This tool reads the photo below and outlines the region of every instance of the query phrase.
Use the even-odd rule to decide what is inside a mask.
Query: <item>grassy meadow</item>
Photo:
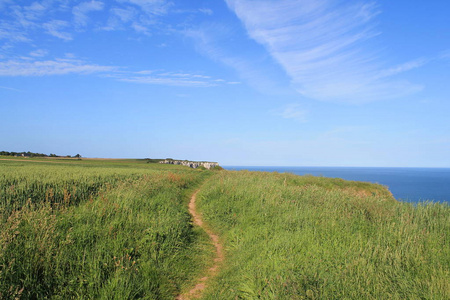
[[[198,187],[197,205],[207,225],[219,235],[225,251],[225,260],[217,276],[208,283],[202,299],[450,299],[450,210],[447,204],[425,204],[416,206],[396,201],[385,187],[373,184],[317,177],[275,173],[196,170],[181,166],[148,163],[144,160],[38,159],[0,160],[0,299],[174,299],[176,295],[189,289],[212,263],[214,249],[203,230],[193,226],[187,207],[189,197]]]
[[[198,195],[198,206],[205,220],[223,239],[226,261],[220,274],[208,288],[205,299],[450,299],[450,247],[449,243],[450,223],[450,211],[448,205],[426,204],[415,207],[410,204],[397,202],[387,189],[379,185],[325,178],[284,174],[240,171],[231,172],[218,173],[204,185]]]
[[[192,226],[186,203],[193,190],[211,172],[157,164],[147,164],[143,161],[121,161],[33,160],[25,159],[21,161],[0,161],[0,299],[61,299],[65,298],[102,299],[172,299],[204,269],[212,249],[205,234]]]

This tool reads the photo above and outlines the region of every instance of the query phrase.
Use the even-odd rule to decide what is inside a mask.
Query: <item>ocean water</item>
[[[281,173],[286,172],[298,175],[308,175],[338,178],[349,180],[361,181],[377,183],[387,186],[397,200],[416,203],[425,201],[444,202],[450,203],[450,168],[385,168],[363,167],[280,167],[270,166],[266,167],[234,166],[225,166],[224,168],[228,170],[243,170],[256,171],[277,172]]]

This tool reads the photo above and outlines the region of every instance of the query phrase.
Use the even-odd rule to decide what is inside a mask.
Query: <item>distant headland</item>
[[[191,168],[196,168],[203,167],[207,169],[212,169],[220,167],[218,163],[216,162],[210,162],[202,161],[198,162],[194,161],[182,160],[166,159],[161,161],[158,163],[165,164],[170,164],[187,166]]]

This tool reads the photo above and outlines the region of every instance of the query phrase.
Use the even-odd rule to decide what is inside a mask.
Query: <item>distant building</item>
[[[27,153],[20,153],[13,156],[17,157],[31,157],[31,154]]]

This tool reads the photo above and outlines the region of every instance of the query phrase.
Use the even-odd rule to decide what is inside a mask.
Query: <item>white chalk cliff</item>
[[[215,162],[199,162],[187,161],[173,160],[169,160],[165,159],[167,160],[161,161],[158,163],[165,164],[170,164],[187,166],[195,169],[201,166],[202,166],[207,169],[211,169],[217,166],[219,166],[219,164]]]

